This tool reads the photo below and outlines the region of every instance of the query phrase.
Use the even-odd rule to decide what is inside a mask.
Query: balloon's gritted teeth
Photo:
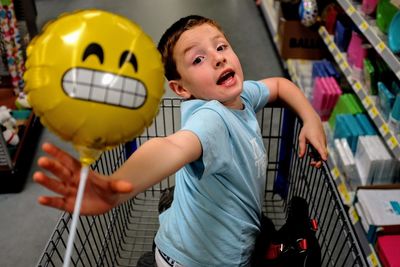
[[[147,96],[147,90],[145,85],[140,81],[130,77],[122,76],[107,72],[83,68],[72,68],[65,73],[61,83],[64,91],[69,97],[83,100],[97,102],[105,104],[114,105],[127,108],[136,109],[140,107],[145,103]]]

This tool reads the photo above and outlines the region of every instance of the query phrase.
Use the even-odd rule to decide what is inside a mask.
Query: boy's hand
[[[40,204],[67,211],[72,213],[73,211],[80,178],[81,163],[64,151],[49,143],[45,143],[42,147],[43,151],[47,153],[50,157],[41,157],[38,161],[38,165],[46,171],[46,173],[39,171],[34,173],[33,177],[34,181],[54,192],[61,196],[41,196],[37,199]],[[112,180],[93,171],[90,171],[85,189],[81,210],[81,215],[94,215],[104,213],[108,211],[117,205],[120,194],[126,194],[131,192],[133,188],[129,182],[121,180]],[[47,176],[47,172],[53,174],[53,177]]]
[[[304,123],[299,135],[299,155],[301,158],[305,155],[307,148],[307,144],[312,145],[319,154],[321,158],[318,160],[312,159],[311,165],[320,168],[322,165],[322,160],[326,162],[328,155],[326,141],[326,137],[323,129],[321,121],[318,119],[313,119],[315,120],[310,120]]]

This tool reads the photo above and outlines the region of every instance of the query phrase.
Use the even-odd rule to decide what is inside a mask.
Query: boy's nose
[[[226,62],[226,58],[222,55],[217,55],[215,59],[215,66],[218,67],[219,67],[225,64]]]

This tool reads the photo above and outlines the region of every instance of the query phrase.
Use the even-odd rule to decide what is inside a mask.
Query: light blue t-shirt
[[[243,85],[243,91],[241,97],[245,108],[241,110],[229,109],[217,101],[190,100],[182,103],[181,107],[182,117],[182,129],[191,131],[198,136],[202,146],[203,153],[200,159],[184,167],[176,173],[176,184],[173,203],[170,208],[160,215],[160,227],[155,240],[157,246],[160,250],[185,267],[236,266],[248,266],[256,237],[260,230],[260,221],[265,189],[266,153],[255,113],[266,105],[269,95],[269,90],[262,82],[246,81]]]

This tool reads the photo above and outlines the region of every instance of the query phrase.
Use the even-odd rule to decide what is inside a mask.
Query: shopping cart
[[[299,196],[307,200],[311,218],[316,218],[319,226],[317,236],[322,252],[322,266],[368,266],[366,259],[360,247],[348,216],[329,171],[325,164],[320,170],[310,166],[310,158],[299,159],[297,155],[298,137],[301,125],[288,110],[278,107],[265,107],[258,115],[260,126],[268,156],[266,195],[264,210],[273,221],[277,228],[285,223],[288,202],[294,196]],[[127,202],[115,208],[106,214],[98,216],[81,216],[79,228],[78,226],[71,263],[75,266],[136,266],[137,262],[141,255],[152,250],[153,240],[158,227],[158,207],[160,196],[163,190],[174,185],[174,177],[171,176]],[[104,154],[92,167],[99,172],[110,174],[123,163],[127,156],[127,151],[132,150],[132,146],[139,146],[150,138],[166,136],[178,130],[180,126],[180,99],[164,99],[161,104],[160,111],[153,124],[139,137],[129,147],[121,146]],[[71,214],[63,213],[39,261],[38,266],[62,266],[71,219]]]

